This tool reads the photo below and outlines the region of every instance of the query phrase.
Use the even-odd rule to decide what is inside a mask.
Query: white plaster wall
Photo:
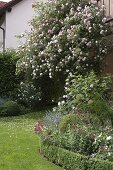
[[[0,51],[3,51],[3,30],[0,29]],[[5,20],[2,25],[0,26],[5,29],[6,27]]]
[[[2,51],[3,43],[3,32],[0,28],[0,51]]]
[[[23,1],[19,3],[12,7],[12,11],[10,12],[6,12],[6,38],[5,45],[6,43],[6,48],[17,48],[19,44],[20,46],[20,41],[18,40],[16,36],[19,35],[20,35],[26,31],[26,30],[29,31],[30,29],[30,27],[28,23],[31,19],[34,13],[33,8],[32,10],[32,5],[34,1],[35,0],[23,0]]]

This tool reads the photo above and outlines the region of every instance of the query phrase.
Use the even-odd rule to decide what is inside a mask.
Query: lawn
[[[8,118],[0,118],[0,170],[61,170],[61,168],[56,166],[53,164],[49,162],[40,155],[38,151],[40,146],[40,141],[38,135],[34,133],[33,128],[34,130],[34,126],[38,119],[40,118],[41,114],[40,112],[37,112],[33,113],[23,116]]]

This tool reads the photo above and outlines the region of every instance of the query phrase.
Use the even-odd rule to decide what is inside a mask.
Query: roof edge
[[[9,2],[4,4],[3,7],[0,8],[0,13],[2,13],[6,11],[8,9],[19,3],[20,2],[24,0],[13,0],[9,1]]]

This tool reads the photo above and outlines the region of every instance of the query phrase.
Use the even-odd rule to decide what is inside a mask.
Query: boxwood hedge
[[[76,153],[54,146],[42,145],[42,146],[41,150],[43,155],[51,161],[55,163],[56,164],[61,166],[67,170],[113,170],[113,162],[95,159],[94,158],[90,158],[87,156],[86,156]]]

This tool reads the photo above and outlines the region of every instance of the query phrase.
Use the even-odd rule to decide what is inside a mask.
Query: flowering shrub
[[[71,75],[71,80],[67,79],[65,89],[66,93],[67,94],[63,96],[63,101],[60,102],[59,101],[57,110],[59,110],[59,112],[67,110],[68,113],[75,112],[83,111],[86,113],[88,112],[90,115],[92,112],[92,115],[97,116],[102,121],[109,119],[112,119],[113,115],[113,112],[111,108],[110,107],[109,102],[111,94],[111,87],[112,83],[111,78],[110,76],[102,77],[98,77],[93,73],[95,72],[91,72],[91,73],[85,76],[82,75],[74,76]]]
[[[103,42],[103,38],[108,34],[109,30],[108,25],[105,23],[107,19],[103,17],[103,13],[104,7],[98,7],[93,1],[89,2],[86,0],[80,0],[82,1],[76,0],[69,0],[71,1],[65,0],[50,0],[45,3],[36,3],[34,6],[35,10],[38,14],[33,19],[31,23],[33,28],[31,32],[28,34],[28,38],[26,43],[19,48],[18,53],[19,56],[22,56],[17,65],[17,72],[24,72],[29,79],[38,80],[44,77],[42,76],[47,76],[51,79],[55,79],[61,82],[71,73],[83,74],[92,70],[98,73],[101,71],[102,62],[107,52],[107,49]]]
[[[94,139],[93,145],[95,149],[95,151],[91,156],[96,158],[103,159],[107,159],[111,161],[113,161],[113,136],[112,132],[113,134],[113,129],[111,127],[107,127],[103,129],[100,133],[101,134],[97,134],[95,137],[95,141]]]
[[[73,128],[75,126],[76,127],[77,122],[78,124],[77,120],[77,116],[74,114],[68,114],[64,116],[63,117],[60,121],[59,124],[59,129],[63,132],[65,132],[67,128],[70,128],[68,127]]]
[[[29,106],[31,106],[37,102],[41,100],[41,95],[40,90],[38,91],[35,87],[31,81],[31,83],[29,82],[30,83],[24,82],[26,83],[22,82],[21,81],[20,86],[18,89],[17,96],[17,101],[21,103],[25,104]]]
[[[35,132],[38,133],[42,133],[40,132],[44,131],[45,127],[40,121],[38,121],[35,126],[34,129]]]

